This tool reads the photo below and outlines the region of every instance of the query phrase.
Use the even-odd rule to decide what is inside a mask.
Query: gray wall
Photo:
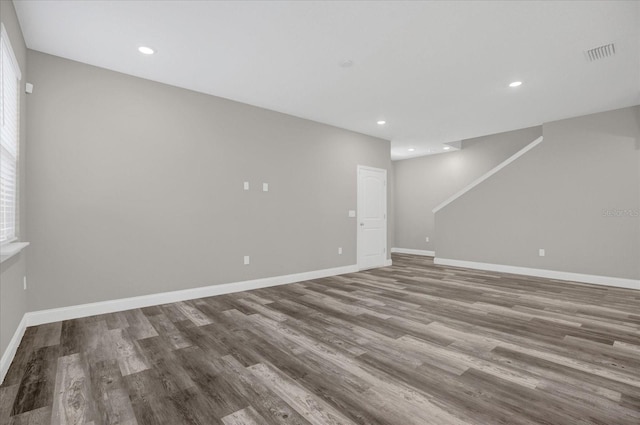
[[[28,219],[31,241],[29,276],[33,291],[29,310],[36,310],[356,264],[356,221],[348,216],[348,209],[356,209],[356,166],[360,164],[387,169],[391,177],[390,142],[302,119],[109,71],[29,50],[29,80],[35,87],[28,104],[29,144],[27,163],[30,188],[28,195]],[[393,215],[389,214],[389,246],[392,242]],[[251,255],[251,266],[243,266],[243,255]],[[243,181],[250,181],[251,191],[243,192]],[[269,193],[261,192],[262,182],[269,183]],[[338,247],[343,247],[343,255],[338,255]]]
[[[632,279],[640,279],[640,219],[637,215],[640,205],[640,107],[633,107],[545,124],[543,128],[544,141],[526,154],[436,214],[437,257]],[[632,210],[635,216],[605,216],[604,211],[613,209]],[[546,249],[546,257],[538,257],[538,248]]]
[[[433,208],[506,159],[537,138],[542,134],[542,127],[533,127],[525,129],[465,140],[462,143],[463,149],[455,152],[427,156],[394,162],[395,176],[395,247],[436,251]],[[430,242],[425,242],[428,235]]]
[[[18,325],[27,309],[27,292],[23,290],[23,278],[26,274],[27,253],[24,251],[19,254],[0,264],[0,355],[4,352]],[[21,70],[22,76],[21,84],[23,89],[26,81],[27,65],[26,55],[27,51],[23,37],[12,2],[8,1],[0,1],[0,14],[1,20],[5,27]],[[25,92],[21,89],[21,96],[20,100],[21,112],[19,174],[19,188],[21,197],[19,201],[19,215],[18,232],[20,240],[26,240],[26,212],[24,207],[25,203],[26,183],[25,174],[26,106]]]

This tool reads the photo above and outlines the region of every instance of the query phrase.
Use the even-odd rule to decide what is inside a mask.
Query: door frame
[[[365,170],[377,172],[383,172],[384,176],[384,186],[385,190],[384,199],[384,254],[383,263],[378,266],[383,267],[387,265],[388,261],[388,251],[387,253],[388,238],[388,174],[386,169],[361,165],[357,165],[356,178],[356,184],[357,188],[356,193],[356,230],[357,234],[356,249],[356,263],[358,267],[358,270],[364,270],[360,261],[361,242],[360,219],[361,215],[360,194],[360,171]]]

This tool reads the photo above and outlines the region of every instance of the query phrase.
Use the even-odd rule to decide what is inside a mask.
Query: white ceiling
[[[640,1],[502,2],[335,2],[96,1],[53,1],[14,1],[28,48],[113,70],[254,105],[391,140],[394,160],[443,151],[443,143],[536,125],[553,120],[640,104]],[[616,56],[592,63],[585,60],[584,50],[612,42],[616,44]],[[136,51],[141,44],[158,50],[154,56],[144,56]],[[508,88],[508,82],[521,79],[523,85],[516,89]],[[345,59],[354,62],[350,68],[339,66]],[[375,124],[380,118],[388,122],[383,127]]]

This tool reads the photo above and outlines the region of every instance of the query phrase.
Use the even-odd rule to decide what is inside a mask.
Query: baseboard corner
[[[27,327],[28,318],[26,312],[22,318],[8,345],[2,354],[0,361],[0,385],[3,383],[7,373],[14,358]]]

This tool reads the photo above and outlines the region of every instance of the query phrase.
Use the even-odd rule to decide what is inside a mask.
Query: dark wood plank
[[[567,424],[640,425],[640,291],[433,265],[431,258],[394,254],[394,266],[286,285],[83,318],[28,328],[0,391],[0,425],[78,424],[95,425],[197,424],[250,425],[365,424],[369,425],[480,424],[494,425]]]
[[[17,393],[12,410],[12,415],[16,415],[44,407],[49,407],[52,405],[57,365],[60,349],[59,345],[49,346],[36,349],[32,354],[25,367],[25,372]]]

